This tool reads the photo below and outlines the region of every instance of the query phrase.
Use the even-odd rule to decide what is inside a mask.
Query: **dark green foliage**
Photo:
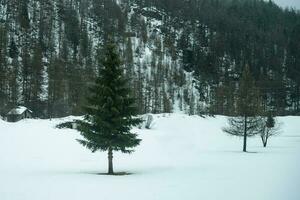
[[[18,55],[18,50],[15,43],[13,39],[12,38],[9,48],[9,57],[12,58],[16,58]]]
[[[79,45],[80,35],[79,22],[78,17],[76,11],[70,8],[67,8],[65,16],[65,30],[67,39],[72,43],[73,47],[74,55],[76,55],[77,51],[77,46]]]
[[[64,128],[68,129],[72,129],[73,128],[73,124],[77,122],[63,122],[65,123],[61,123],[56,126],[56,128],[61,129],[66,129]]]
[[[6,55],[7,37],[7,32],[4,27],[0,24],[0,115],[3,114],[4,108],[6,106],[5,103],[7,103],[7,99],[8,99],[6,91],[7,78],[6,80],[7,75],[7,71],[6,67],[7,67],[6,63],[7,63],[5,54]]]
[[[0,16],[1,36],[1,57],[1,87],[0,92],[1,104],[6,109],[17,104],[25,104],[40,117],[45,115],[57,117],[83,114],[84,96],[86,95],[88,86],[94,82],[98,64],[97,55],[104,55],[102,50],[110,35],[114,38],[121,50],[127,77],[131,78],[131,85],[135,91],[134,95],[138,100],[139,113],[154,112],[158,113],[173,110],[174,102],[180,102],[179,105],[187,114],[203,105],[202,113],[236,115],[237,88],[245,63],[249,64],[263,102],[264,110],[272,109],[278,115],[300,115],[300,39],[300,12],[293,9],[282,9],[271,1],[255,0],[138,0],[123,1],[107,0],[45,0],[41,1],[29,0],[7,0],[2,2],[3,11]],[[184,70],[191,72],[196,80],[195,87],[199,90],[193,94],[185,75]],[[145,58],[145,50],[150,50],[153,55],[153,63]],[[40,72],[41,61],[46,71],[41,78],[36,78]],[[47,89],[40,92],[41,84]],[[151,74],[144,73],[150,68]],[[158,19],[160,23],[152,23]]]
[[[267,118],[266,125],[267,128],[273,128],[275,125],[275,121],[271,114],[269,114]]]
[[[20,2],[18,13],[20,15],[18,16],[20,25],[25,31],[29,31],[28,30],[30,27],[30,23],[28,11],[28,2],[30,1],[26,0],[24,0]]]
[[[128,80],[124,78],[123,70],[120,65],[120,60],[116,51],[116,47],[112,44],[108,44],[106,49],[105,58],[104,58],[100,69],[99,76],[96,80],[95,85],[90,89],[91,93],[90,97],[88,99],[88,106],[85,107],[86,113],[84,120],[78,122],[78,129],[84,138],[83,140],[78,140],[80,144],[81,144],[89,149],[93,152],[98,151],[107,151],[112,155],[112,151],[120,151],[124,153],[130,153],[133,151],[133,147],[138,146],[141,140],[137,138],[137,134],[131,133],[131,128],[141,123],[141,119],[134,117],[136,115],[135,100],[131,96],[131,92],[127,84]],[[109,170],[109,174],[114,172]]]
[[[237,96],[237,106],[236,113],[238,116],[247,117],[255,117],[260,115],[261,113],[261,102],[259,92],[256,86],[255,85],[254,80],[251,74],[250,69],[248,65],[246,65],[241,78]]]
[[[208,85],[212,94],[218,93],[219,87],[221,85],[226,87],[237,84],[238,80],[236,75],[240,73],[247,62],[252,68],[252,73],[256,80],[260,75],[267,76],[267,81],[268,85],[262,85],[259,89],[261,94],[265,96],[264,100],[268,107],[276,108],[278,114],[287,114],[286,107],[294,107],[289,110],[293,113],[299,113],[300,107],[298,96],[300,96],[299,81],[299,75],[300,71],[299,67],[299,51],[297,50],[299,46],[299,34],[299,11],[291,9],[283,10],[270,0],[269,2],[258,0],[228,0],[216,1],[210,0],[188,1],[175,0],[171,1],[160,1],[147,0],[143,1],[146,6],[155,6],[160,10],[165,11],[170,18],[166,17],[163,29],[169,29],[169,26],[176,27],[182,27],[182,33],[178,41],[177,49],[181,54],[182,66],[188,71],[194,71],[200,85],[199,90],[200,94],[205,94]],[[218,94],[216,95],[205,95],[211,105],[217,103],[222,106],[217,106],[212,109],[213,114],[227,114],[232,115],[235,113],[228,111],[233,103],[228,103],[227,99],[231,98],[229,94]],[[284,77],[286,64],[288,64],[288,74],[287,79],[291,79],[293,83],[287,86]],[[222,95],[225,97],[222,102],[217,98]],[[168,37],[168,32],[164,37]],[[292,95],[292,100],[288,98]]]
[[[42,90],[43,82],[43,76],[44,68],[42,50],[40,44],[36,44],[34,50],[32,59],[31,64],[31,70],[32,76],[30,81],[31,93],[31,99],[29,104],[33,111],[34,115],[38,116],[42,116],[42,101],[41,101],[43,89]]]

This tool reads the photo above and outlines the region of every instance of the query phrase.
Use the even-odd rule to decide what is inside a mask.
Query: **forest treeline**
[[[101,67],[104,45],[109,38],[113,38],[118,45],[124,69],[130,81],[140,114],[180,111],[191,114],[219,114],[232,115],[236,113],[237,92],[242,72],[245,66],[249,66],[259,92],[264,110],[273,112],[277,115],[300,115],[300,12],[293,9],[282,9],[271,1],[251,0],[82,0],[0,0],[0,114],[4,115],[9,109],[17,105],[24,105],[31,109],[37,117],[55,117],[83,114],[82,107],[85,103],[88,89],[94,82]]]

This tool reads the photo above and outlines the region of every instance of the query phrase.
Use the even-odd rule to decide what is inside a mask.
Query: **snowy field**
[[[264,149],[259,138],[249,139],[248,153],[242,153],[242,139],[227,135],[220,130],[226,123],[226,119],[222,117],[204,119],[197,116],[188,116],[179,114],[165,115],[155,115],[155,123],[152,130],[134,130],[144,140],[132,155],[116,154],[114,160],[115,172],[128,172],[133,174],[126,176],[105,176],[96,174],[107,172],[107,154],[100,152],[93,154],[74,140],[81,137],[75,130],[61,130],[53,128],[62,120],[28,120],[19,122],[15,124],[0,121],[0,200],[116,200],[120,199],[129,200],[300,200],[300,117],[285,117],[278,120],[284,123],[282,134],[270,139],[268,148]]]

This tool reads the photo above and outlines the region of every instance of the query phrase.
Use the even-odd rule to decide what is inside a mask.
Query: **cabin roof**
[[[25,111],[29,111],[31,113],[33,112],[27,108],[23,106],[19,106],[15,108],[13,108],[13,109],[9,111],[7,115],[20,115],[24,113]]]

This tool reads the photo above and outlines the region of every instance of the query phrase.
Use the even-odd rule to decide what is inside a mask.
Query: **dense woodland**
[[[17,105],[24,105],[31,109],[37,117],[55,117],[84,114],[82,108],[85,103],[88,90],[93,84],[101,67],[103,56],[103,47],[111,37],[117,43],[126,75],[129,79],[137,105],[140,114],[180,111],[190,114],[219,114],[236,115],[237,93],[243,69],[248,65],[258,88],[262,106],[267,111],[273,111],[277,115],[300,115],[300,14],[298,10],[280,8],[271,1],[253,0],[53,0],[0,0],[0,114],[4,114],[11,108]]]

